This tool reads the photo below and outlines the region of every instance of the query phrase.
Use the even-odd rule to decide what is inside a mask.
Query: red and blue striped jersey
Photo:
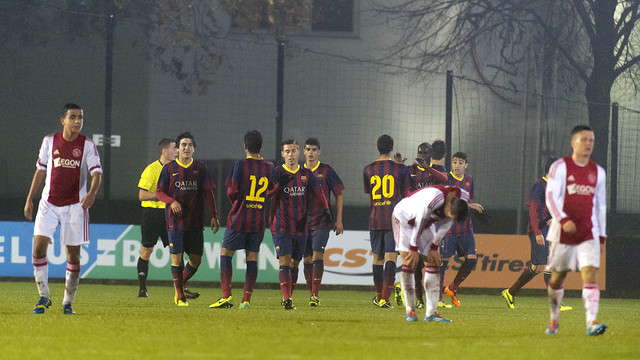
[[[542,229],[548,227],[547,222],[552,218],[545,202],[545,195],[547,183],[546,177],[543,177],[534,184],[530,192],[527,204],[529,211],[529,217],[528,232],[529,234],[542,235]]]
[[[275,167],[272,163],[261,158],[250,157],[236,161],[233,165],[232,169],[226,180],[227,192],[231,205],[227,220],[227,228],[231,229],[237,232],[252,233],[263,233],[265,229],[265,201],[277,182],[278,181]]]
[[[272,206],[270,220],[270,229],[273,234],[283,234],[295,236],[306,236],[307,230],[307,214],[312,197],[315,199],[324,199],[324,208],[328,208],[319,184],[310,170],[301,166],[294,172],[289,171],[282,166],[278,166],[276,169],[278,176],[286,171],[291,177],[290,181],[285,185],[277,189],[273,195]]]
[[[474,196],[474,183],[472,177],[468,174],[464,173],[462,178],[457,178],[449,171],[447,185],[451,185],[467,191],[469,194],[469,203],[473,202]],[[459,236],[473,234],[473,228],[470,215],[464,222],[460,223],[455,222],[452,226],[447,236]]]
[[[409,166],[409,170],[411,178],[411,191],[413,192],[424,187],[441,184],[446,184],[448,179],[446,172],[441,172],[432,167],[424,168],[414,163],[413,165]]]
[[[318,182],[327,201],[327,203],[330,203],[330,197],[332,192],[336,196],[341,195],[344,188],[342,181],[332,167],[326,164],[318,162],[318,163],[314,169],[310,169]],[[324,206],[317,201],[313,201],[309,208],[308,217],[309,230],[315,230],[321,228],[325,228],[329,225],[324,220],[323,214]],[[304,167],[308,169],[305,162]]]
[[[194,160],[188,165],[181,164],[177,159],[164,166],[160,174],[156,191],[158,198],[164,201],[165,195],[174,200],[179,202],[182,208],[182,212],[181,216],[174,215],[171,210],[171,206],[167,206],[165,210],[165,215],[168,231],[180,231],[203,230],[204,210],[204,205],[206,200],[206,196],[205,192],[215,190],[215,184],[209,171],[205,163],[199,160]]]
[[[370,195],[371,211],[369,219],[369,230],[389,230],[392,228],[391,219],[393,209],[398,202],[403,198],[409,195],[410,191],[410,176],[408,167],[402,164],[395,163],[394,161],[385,159],[379,159],[365,167],[363,172],[364,188],[364,192]]]

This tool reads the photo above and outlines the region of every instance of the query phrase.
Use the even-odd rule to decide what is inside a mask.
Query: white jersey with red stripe
[[[444,205],[446,196],[452,191],[456,192],[456,196],[467,202],[469,201],[469,193],[457,187],[451,186],[435,185],[437,186],[425,187],[415,192],[400,201],[394,208],[393,215],[398,221],[400,226],[407,227],[412,227],[412,232],[409,241],[410,247],[417,247],[419,239],[423,231],[435,224],[436,232],[432,244],[439,245],[451,226],[455,221],[446,217],[444,213]]]
[[[64,206],[79,203],[86,194],[88,174],[102,173],[99,155],[94,142],[85,136],[80,134],[72,141],[66,141],[63,137],[63,133],[59,132],[44,137],[36,165],[37,170],[46,170],[46,178],[41,198],[56,206]]]
[[[571,157],[567,156],[554,162],[550,168],[545,197],[547,206],[552,216],[552,222],[547,237],[548,241],[571,245],[575,245],[591,239],[606,238],[606,175],[605,170],[594,162],[590,161],[585,165],[577,164]],[[570,220],[575,223],[577,230],[574,234],[568,234],[562,231],[562,225]]]

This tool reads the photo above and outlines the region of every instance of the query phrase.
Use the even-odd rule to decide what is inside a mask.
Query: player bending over
[[[401,278],[407,321],[418,321],[415,311],[415,282],[414,273],[419,255],[423,260],[425,267],[423,283],[426,296],[426,313],[423,321],[452,322],[436,312],[440,291],[440,267],[442,263],[439,251],[440,243],[451,226],[454,222],[461,222],[467,219],[469,194],[464,190],[451,186],[438,185],[421,189],[410,196],[400,201],[395,207],[393,213],[393,230],[396,247],[402,257],[402,273]]]

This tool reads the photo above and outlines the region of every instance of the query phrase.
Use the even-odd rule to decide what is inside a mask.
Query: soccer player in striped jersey
[[[371,211],[369,220],[370,240],[374,256],[373,267],[373,278],[376,295],[372,300],[374,305],[384,308],[391,308],[389,297],[393,290],[395,279],[397,254],[393,237],[391,218],[392,211],[396,204],[410,193],[410,176],[408,168],[404,165],[396,163],[391,157],[394,144],[393,138],[386,134],[379,137],[377,141],[377,146],[380,157],[375,161],[365,167],[363,172],[364,192],[370,195]]]
[[[175,290],[174,303],[179,306],[188,306],[184,291],[184,285],[196,272],[201,262],[204,240],[203,236],[204,204],[206,202],[212,216],[210,226],[215,234],[218,230],[217,209],[213,192],[215,184],[205,163],[200,160],[194,160],[193,156],[196,144],[194,138],[188,131],[179,135],[175,140],[178,147],[178,158],[164,166],[160,174],[156,191],[156,197],[167,204],[165,214],[170,245],[171,261],[171,268]],[[190,259],[184,266],[183,255],[185,251]]]
[[[552,218],[545,203],[545,193],[547,185],[548,174],[550,167],[556,160],[555,158],[549,158],[545,161],[544,170],[546,175],[537,181],[533,186],[530,192],[527,204],[529,211],[528,236],[530,241],[531,251],[531,265],[523,270],[521,274],[512,285],[511,287],[502,291],[502,296],[510,309],[515,309],[515,303],[514,298],[521,288],[534,278],[538,274],[543,272],[544,268],[547,263],[549,251],[549,243],[546,238]],[[544,280],[548,288],[551,272],[549,271],[544,271]],[[560,310],[562,311],[571,310],[571,307],[562,304]]]
[[[413,193],[408,197],[401,200],[395,207],[393,213],[393,231],[396,247],[402,258],[402,274],[401,278],[407,321],[418,321],[415,310],[415,267],[420,256],[425,264],[424,290],[427,295],[425,321],[451,322],[436,312],[440,290],[439,268],[441,264],[441,258],[438,250],[440,243],[454,221],[460,222],[466,219],[468,212],[467,202],[469,194],[457,187],[440,185],[421,189]]]
[[[164,165],[176,159],[177,155],[177,150],[173,139],[164,138],[158,144],[158,149],[160,153],[159,159],[148,165],[142,173],[138,184],[139,192],[139,198],[142,208],[141,237],[142,246],[137,263],[137,268],[139,284],[139,292],[138,297],[148,298],[146,284],[149,265],[149,259],[158,240],[160,238],[165,248],[169,243],[166,227],[165,214],[166,204],[156,198],[156,192],[157,184],[160,173]]]
[[[312,202],[308,215],[308,232],[304,257],[304,274],[310,293],[309,306],[320,306],[319,290],[324,270],[323,258],[330,231],[329,226],[324,220],[322,203]],[[343,230],[342,216],[343,204],[342,192],[344,188],[342,181],[332,167],[319,161],[321,150],[319,141],[316,137],[305,140],[304,153],[306,160],[304,167],[311,170],[319,183],[325,197],[330,205],[331,192],[336,197],[336,211],[335,224],[333,225],[336,235],[342,234]]]
[[[431,147],[432,145],[431,167],[437,170],[446,174],[447,172],[445,165],[446,149],[446,145],[444,141],[440,139],[437,139],[432,142]]]
[[[220,279],[223,296],[208,307],[213,308],[229,308],[233,306],[232,297],[232,259],[235,251],[244,249],[246,253],[246,269],[243,299],[240,304],[240,309],[249,309],[252,294],[258,274],[258,268],[257,263],[259,250],[263,240],[265,227],[265,201],[272,191],[277,180],[275,166],[270,162],[265,160],[260,156],[263,140],[261,134],[256,129],[246,133],[244,137],[244,150],[246,158],[235,162],[226,180],[227,194],[232,206],[228,215],[226,228],[223,239],[220,257]]]
[[[282,304],[285,310],[295,309],[292,300],[293,287],[298,277],[298,265],[303,256],[306,244],[308,212],[312,201],[319,203],[326,223],[332,223],[332,218],[327,201],[312,171],[297,164],[300,152],[298,143],[292,139],[283,141],[281,153],[285,163],[277,167],[278,179],[278,185],[272,197],[272,206],[270,220],[270,229],[273,236],[273,241],[279,261],[279,280],[283,298]]]
[[[47,248],[53,240],[54,231],[60,226],[60,244],[66,247],[67,267],[65,278],[65,291],[63,301],[63,314],[71,315],[75,313],[72,308],[80,276],[80,263],[81,245],[89,244],[89,219],[88,210],[93,206],[101,181],[102,169],[98,152],[93,141],[80,133],[83,127],[84,116],[82,108],[76,104],[70,103],[64,106],[60,120],[64,131],[45,136],[41,145],[34,175],[24,209],[24,217],[31,222],[33,218],[33,200],[37,192],[44,186],[34,225],[33,254],[34,275],[40,297],[32,313],[42,314],[51,304],[48,275]],[[86,186],[88,178],[87,173],[91,175],[91,186],[87,193]]]
[[[545,334],[557,334],[559,326],[559,312],[564,292],[563,283],[568,271],[579,268],[582,276],[583,284],[582,296],[586,313],[586,335],[602,335],[608,327],[597,322],[600,292],[597,282],[597,271],[600,265],[600,255],[606,240],[606,171],[590,159],[595,143],[594,132],[588,126],[578,125],[572,129],[571,138],[572,155],[557,160],[550,168],[547,187],[545,192],[546,204],[551,214],[552,219],[547,238],[551,244],[547,269],[552,271],[548,289],[550,316],[550,322]]]
[[[457,296],[457,290],[459,286],[475,268],[477,261],[475,239],[472,222],[469,216],[465,221],[459,224],[454,224],[445,238],[442,245],[443,259],[443,265],[441,269],[441,278],[444,279],[444,274],[450,258],[456,253],[464,259],[454,279],[443,291],[450,296],[454,306],[462,306]],[[469,193],[469,208],[478,212],[483,213],[484,209],[481,204],[473,202],[474,198],[474,183],[471,175],[465,173],[468,166],[467,155],[462,152],[456,152],[452,158],[452,169],[449,174],[448,185],[459,187]]]

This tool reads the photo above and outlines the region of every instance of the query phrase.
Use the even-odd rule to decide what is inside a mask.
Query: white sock
[[[550,313],[550,320],[559,321],[559,314],[563,296],[564,294],[564,288],[562,287],[558,289],[554,289],[549,286],[548,289],[548,294]]]
[[[586,326],[589,327],[592,323],[596,321],[597,314],[599,309],[599,303],[600,291],[597,284],[593,283],[593,284],[583,284],[582,296],[584,305],[586,312]]]
[[[415,310],[415,282],[414,271],[416,270],[407,266],[403,265],[402,267],[401,280],[403,294],[406,311],[407,315],[410,311]]]
[[[32,259],[34,267],[34,276],[35,280],[38,290],[40,296],[43,297],[50,298],[50,293],[48,285],[48,264],[46,256],[45,257],[39,258],[33,257]]]
[[[79,282],[80,268],[80,263],[73,264],[68,262],[65,280],[65,293],[62,305],[68,304],[72,304],[74,301],[77,288]]]
[[[440,276],[439,267],[425,266],[423,275],[423,279],[425,292],[425,300],[426,316],[430,316],[435,314],[437,309],[440,291]]]

